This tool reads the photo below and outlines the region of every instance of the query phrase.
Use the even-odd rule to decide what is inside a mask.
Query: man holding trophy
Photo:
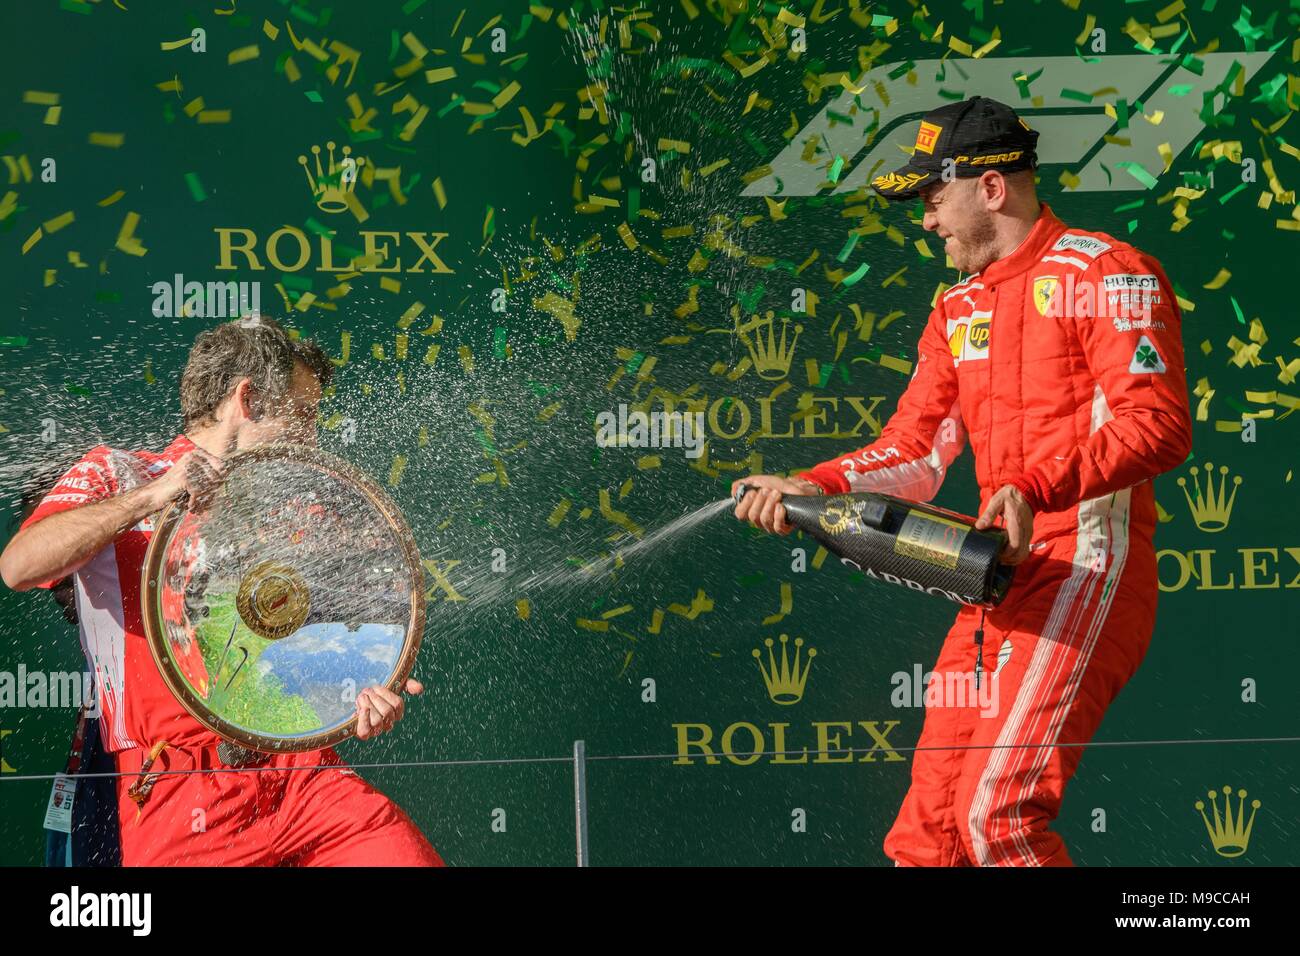
[[[256,316],[215,327],[197,336],[179,388],[185,430],[161,453],[95,447],[59,480],[0,555],[0,576],[14,590],[51,586],[71,575],[75,583],[83,647],[96,678],[104,746],[117,760],[121,853],[124,865],[440,865],[439,856],[407,815],[349,769],[328,745],[307,749],[315,740],[376,737],[391,729],[405,712],[401,694],[378,682],[346,696],[343,713],[327,720],[331,734],[313,734],[318,714],[337,704],[338,688],[326,695],[317,687],[296,691],[295,669],[284,662],[291,633],[328,633],[336,645],[359,625],[310,621],[335,611],[311,570],[268,561],[240,570],[238,599],[216,594],[206,566],[221,563],[204,550],[205,509],[213,507],[212,527],[242,527],[213,503],[227,478],[228,460],[268,446],[315,446],[318,405],[334,369],[320,347],[293,339],[274,321]],[[184,557],[161,560],[159,574],[144,573],[161,512],[171,516]],[[297,722],[261,725],[268,686],[294,706]],[[282,551],[299,543],[306,532],[270,527],[271,545],[283,529]],[[424,688],[401,674],[394,686],[415,695]],[[309,523],[322,507],[300,507],[299,524]],[[179,662],[165,669],[160,644]],[[317,497],[294,489],[287,502]],[[237,552],[251,534],[220,549]],[[414,652],[401,656],[407,672]],[[415,618],[422,627],[422,599]],[[211,726],[232,728],[219,736]]]

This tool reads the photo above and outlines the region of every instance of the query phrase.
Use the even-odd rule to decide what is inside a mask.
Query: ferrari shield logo
[[[1035,279],[1032,286],[1033,301],[1040,315],[1046,316],[1059,286],[1059,279],[1055,276],[1043,276]]]

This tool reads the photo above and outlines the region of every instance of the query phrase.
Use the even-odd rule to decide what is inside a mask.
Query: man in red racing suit
[[[142,572],[157,512],[185,491],[193,504],[218,481],[229,453],[279,440],[314,444],[321,390],[333,372],[327,356],[312,342],[292,339],[276,322],[261,317],[222,324],[199,334],[182,379],[181,401],[186,430],[160,453],[96,446],[59,480],[0,555],[0,577],[12,588],[50,587],[66,576],[73,577],[83,646],[95,680],[102,744],[116,765],[118,812],[113,820],[124,866],[441,866],[442,858],[402,809],[345,765],[333,748],[300,753],[238,754],[191,715],[167,687],[147,646],[140,593]],[[388,731],[404,716],[403,699],[386,687],[369,687],[357,694],[357,737],[370,738]],[[206,670],[193,634],[181,665],[199,692],[206,692]],[[405,690],[419,694],[423,685],[411,680]]]
[[[981,671],[995,684],[996,706],[928,706],[907,794],[884,851],[899,865],[1070,865],[1064,841],[1048,828],[1060,808],[1064,789],[1110,703],[1140,665],[1152,635],[1158,590],[1153,542],[1156,514],[1151,478],[1186,460],[1192,445],[1178,307],[1169,282],[1157,262],[1111,235],[1068,228],[1036,198],[1032,176],[1034,134],[1006,107],[978,97],[931,113],[921,127],[934,156],[958,156],[956,176],[945,180],[934,166],[916,162],[873,183],[887,197],[919,191],[925,205],[924,226],[938,232],[957,267],[976,273],[940,294],[921,337],[914,375],[878,440],[790,479],[755,475],[740,480],[763,489],[739,503],[736,515],[770,531],[788,532],[780,495],[880,491],[922,501],[933,498],[951,461],[970,440],[980,492],[980,527],[1004,520],[1011,540],[1003,560],[1021,565],[1002,605],[986,613],[964,606],[944,641],[932,679]],[[962,169],[963,159],[1010,156],[1028,139],[1026,158]]]

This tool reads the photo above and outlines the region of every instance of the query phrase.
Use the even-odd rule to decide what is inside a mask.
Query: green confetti
[[[66,11],[83,14],[87,14],[91,13],[92,9],[87,3],[81,2],[81,0],[60,0],[60,8]]]
[[[1074,90],[1067,88],[1063,88],[1060,92],[1060,97],[1087,103],[1091,103],[1093,99],[1092,94]]]
[[[206,200],[207,195],[197,174],[193,172],[188,172],[184,177],[190,192],[195,202],[202,202]]]
[[[1235,195],[1243,190],[1247,187],[1247,183],[1243,182],[1225,194],[1219,197],[1219,202],[1222,206],[1224,204]]]
[[[752,313],[757,311],[758,304],[765,290],[765,286],[761,283],[746,292],[742,292],[737,295],[737,300],[744,312],[748,313]]]
[[[1246,324],[1242,310],[1235,297],[1230,296],[1230,301],[1232,305],[1238,322],[1243,325]]]
[[[89,396],[93,394],[88,388],[82,386],[74,385],[70,383],[65,383],[65,387],[66,391],[72,394],[84,396]]]
[[[458,107],[467,100],[463,95],[457,94],[451,101],[439,110],[437,114],[438,118],[443,118],[453,110]]]
[[[29,341],[27,337],[23,336],[5,336],[0,338],[0,347],[22,347],[27,345]]]
[[[495,357],[500,358],[506,357],[506,349],[508,332],[506,328],[502,327],[496,327],[494,331],[494,353]]]
[[[869,264],[864,262],[851,274],[843,280],[843,285],[847,287],[851,287],[861,280],[866,275],[869,270]]]
[[[316,103],[322,103],[323,99],[320,93],[314,90],[307,90],[304,94],[309,101]]]
[[[1155,188],[1157,184],[1156,178],[1152,176],[1149,172],[1138,163],[1130,161],[1121,161],[1116,163],[1117,166],[1125,170],[1130,175],[1149,189]]]
[[[848,239],[837,257],[837,261],[842,263],[846,261],[856,245],[860,237],[859,233],[854,232]]]

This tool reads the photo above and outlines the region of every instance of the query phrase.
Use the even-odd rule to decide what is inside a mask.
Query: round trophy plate
[[[395,505],[373,481],[350,465],[313,447],[280,444],[261,447],[229,457],[223,482],[200,511],[191,511],[185,501],[172,503],[157,517],[144,564],[141,590],[145,631],[155,663],[171,691],[194,719],[230,742],[264,752],[307,751],[333,745],[355,733],[355,695],[376,684],[399,692],[413,667],[425,623],[423,576],[413,536]]]

